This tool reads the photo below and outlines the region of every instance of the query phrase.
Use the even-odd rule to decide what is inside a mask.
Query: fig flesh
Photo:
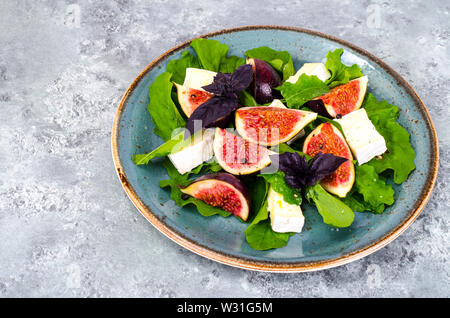
[[[317,113],[300,110],[269,106],[258,106],[254,107],[246,107],[240,108],[236,111],[235,122],[235,126],[240,135],[245,139],[251,142],[266,146],[272,146],[286,142],[295,136],[308,124],[317,118]]]
[[[268,149],[255,143],[250,142],[224,129],[216,128],[216,132],[214,140],[214,153],[217,161],[224,170],[235,175],[244,175],[253,173],[258,171],[269,165],[271,163],[270,156],[275,153]]]
[[[215,173],[202,176],[186,187],[179,189],[184,193],[202,201],[211,206],[220,208],[235,215],[245,221],[248,219],[249,213],[249,196],[248,191],[244,184],[236,177],[228,173]]]
[[[247,63],[252,65],[253,69],[253,75],[254,77],[252,85],[253,90],[255,99],[259,104],[265,104],[271,102],[275,99],[282,99],[281,93],[277,90],[275,88],[281,85],[282,81],[279,74],[273,69],[271,65],[264,61],[255,58],[247,59]]]
[[[183,111],[186,115],[189,118],[194,111],[196,109],[202,104],[208,100],[212,98],[213,94],[205,91],[180,85],[175,83],[177,89],[177,93],[178,101]]]
[[[337,86],[331,89],[330,92],[324,95],[317,98],[323,101],[324,106],[329,115],[333,118],[339,118],[351,112],[360,108],[365,96],[367,88],[368,80],[368,76],[364,76],[353,80],[345,84]]]
[[[336,171],[322,179],[320,183],[327,191],[340,197],[345,197],[352,187],[355,179],[355,174],[353,162],[352,163],[353,157],[350,149],[346,142],[344,137],[340,131],[332,124],[327,122],[322,124],[317,127],[309,134],[305,140],[303,148],[303,152],[313,157],[317,155],[319,152],[326,153],[330,153],[336,156],[347,158],[348,160],[340,165]]]

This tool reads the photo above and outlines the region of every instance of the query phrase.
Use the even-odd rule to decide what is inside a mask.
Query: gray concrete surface
[[[449,134],[450,74],[449,38],[450,34],[450,4],[447,0],[407,1],[244,1],[168,1],[17,0],[0,2],[0,297],[372,297],[450,297],[449,244],[450,138]],[[253,24],[273,24],[305,27],[340,37],[366,49],[383,59],[411,83],[429,108],[438,132],[441,155],[439,178],[430,201],[418,219],[395,241],[368,257],[344,266],[318,272],[291,274],[276,274],[247,271],[222,265],[196,255],[177,245],[158,232],[139,214],[125,194],[114,171],[110,147],[112,121],[120,98],[133,79],[151,60],[181,41],[218,29]]]

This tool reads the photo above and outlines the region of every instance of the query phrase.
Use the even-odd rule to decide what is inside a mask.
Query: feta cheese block
[[[213,144],[215,132],[215,129],[206,129],[202,134],[194,135],[192,143],[179,151],[168,155],[168,157],[180,174],[183,174],[190,171],[204,162],[210,160],[214,155]]]
[[[302,74],[310,75],[316,75],[320,80],[325,81],[329,78],[331,77],[331,75],[323,63],[305,63],[297,72],[295,75],[291,76],[287,79],[287,82],[294,84],[296,83],[298,79]]]
[[[335,119],[341,126],[348,144],[356,158],[359,165],[366,163],[376,156],[383,154],[387,150],[386,143],[382,135],[378,133],[378,132],[368,117],[364,108],[361,108],[348,114],[339,119]]]
[[[186,71],[185,79],[183,85],[183,86],[200,90],[204,90],[203,89],[202,87],[210,84],[214,82],[214,78],[217,74],[218,73],[207,70],[195,68],[187,68]]]
[[[271,226],[273,231],[281,233],[294,232],[301,233],[305,220],[302,211],[299,205],[295,205],[287,203],[283,198],[282,194],[275,191],[270,187],[268,195],[268,211],[270,212]]]

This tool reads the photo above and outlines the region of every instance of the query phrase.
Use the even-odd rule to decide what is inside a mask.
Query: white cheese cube
[[[215,130],[213,129],[207,129],[201,134],[195,135],[193,141],[190,145],[185,147],[181,150],[172,154],[168,155],[168,157],[180,174],[183,174],[190,171],[204,162],[210,160],[214,155],[213,145]]]
[[[297,72],[295,75],[291,76],[287,79],[287,82],[294,84],[296,83],[299,77],[303,74],[309,75],[313,75],[317,76],[320,80],[325,81],[329,78],[331,77],[331,75],[323,63],[305,63]]]
[[[335,120],[341,125],[341,126],[348,144],[356,158],[359,165],[366,163],[376,156],[383,154],[387,150],[386,143],[382,135],[378,133],[378,132],[368,117],[365,109],[361,108]]]
[[[304,217],[302,213],[300,206],[287,203],[283,198],[282,194],[276,192],[270,187],[268,195],[268,209],[270,213],[271,225],[273,231],[281,233],[294,232],[301,233],[304,223]]]
[[[186,71],[185,79],[183,85],[183,86],[200,90],[203,90],[202,87],[210,84],[214,82],[214,78],[217,74],[218,73],[207,70],[195,68],[187,68]]]

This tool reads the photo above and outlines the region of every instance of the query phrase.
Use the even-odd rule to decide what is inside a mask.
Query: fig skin
[[[242,181],[236,177],[228,173],[220,172],[218,173],[213,173],[202,176],[193,181],[191,184],[186,187],[180,187],[180,189],[184,194],[196,197],[196,192],[195,185],[200,182],[208,181],[212,181],[216,180],[228,184],[234,191],[238,192],[238,196],[241,200],[242,209],[237,213],[233,213],[238,217],[245,221],[247,220],[249,215],[250,199],[249,191]]]
[[[326,117],[330,119],[334,119],[333,118],[328,112],[324,104],[324,102],[320,99],[314,99],[316,100],[311,100],[305,103],[303,106],[310,108],[313,112],[315,112],[324,117]]]
[[[271,65],[264,61],[253,58],[247,59],[247,63],[252,65],[253,69],[253,73],[254,79],[252,85],[253,90],[255,99],[259,104],[265,104],[271,102],[275,99],[281,99],[282,97],[280,92],[274,88],[281,86],[282,82],[279,74],[273,69]]]

